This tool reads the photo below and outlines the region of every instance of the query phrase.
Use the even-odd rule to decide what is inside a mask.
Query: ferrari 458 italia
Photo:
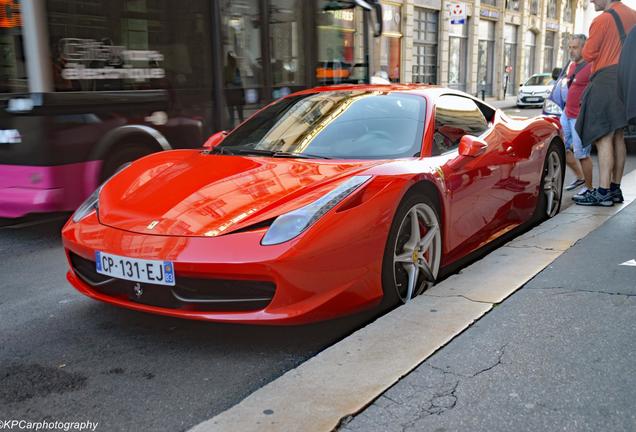
[[[438,87],[411,85],[373,86],[326,86],[293,94],[269,104],[229,133],[220,132],[210,137],[202,150],[177,150],[151,154],[122,168],[81,205],[63,229],[63,241],[70,265],[68,280],[84,295],[122,307],[169,316],[222,322],[296,324],[332,318],[372,307],[391,307],[411,300],[456,265],[510,231],[555,215],[560,210],[564,169],[564,148],[558,121],[547,117],[516,119],[464,93]]]

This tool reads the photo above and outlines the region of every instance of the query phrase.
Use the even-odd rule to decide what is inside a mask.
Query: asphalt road
[[[20,227],[0,227],[0,419],[80,421],[98,421],[102,431],[135,430],[177,431],[186,429],[230,407],[252,392],[348,334],[370,318],[366,316],[303,327],[285,328],[265,328],[190,322],[127,311],[93,301],[77,293],[65,280],[66,262],[60,243],[59,234],[65,215],[32,219]],[[636,155],[630,154],[627,172],[636,168]]]
[[[66,263],[58,235],[63,221],[58,220],[18,229],[0,229],[0,272],[2,278],[0,296],[0,419],[14,419],[74,421],[98,421],[103,431],[134,430],[177,431],[186,429],[235,404],[250,393],[349,333],[365,319],[360,317],[310,326],[290,328],[263,328],[184,321],[127,311],[93,301],[77,293],[65,280]]]

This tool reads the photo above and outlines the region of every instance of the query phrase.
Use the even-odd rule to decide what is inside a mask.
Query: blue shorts
[[[590,156],[591,152],[591,145],[583,146],[582,142],[575,128],[577,118],[570,118],[563,112],[560,119],[564,135],[566,150],[572,150],[576,159],[584,159]]]

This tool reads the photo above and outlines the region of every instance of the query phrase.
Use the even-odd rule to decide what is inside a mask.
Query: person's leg
[[[593,174],[593,167],[592,160],[590,156],[591,150],[591,145],[584,146],[575,128],[576,118],[568,118],[568,122],[570,125],[572,137],[572,147],[574,155],[581,168],[581,177],[585,182],[585,187],[590,190],[594,188],[592,186]]]
[[[576,132],[574,129],[574,123],[568,118],[564,112],[561,116],[560,121],[564,136],[566,151],[566,165],[572,170],[576,176],[576,179],[572,184],[567,186],[565,190],[570,190],[580,185],[576,180],[583,179],[583,174],[580,166],[573,153],[573,143]]]
[[[586,157],[578,160],[581,166],[583,174],[583,178],[585,181],[585,185],[587,189],[593,189],[593,162],[591,157]]]
[[[603,189],[609,190],[614,167],[614,151],[613,140],[614,132],[612,132],[595,141],[595,144],[597,148],[599,165],[599,187]]]
[[[614,131],[613,142],[613,150],[614,164],[612,173],[612,177],[611,181],[616,184],[620,185],[624,172],[625,163],[626,159],[626,146],[624,138],[624,131],[622,128]]]
[[[569,168],[573,171],[576,176],[577,179],[584,179],[584,174],[578,161],[571,150],[566,150],[566,163]]]

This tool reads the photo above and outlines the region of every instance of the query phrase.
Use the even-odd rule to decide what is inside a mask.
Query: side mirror
[[[484,153],[488,145],[485,141],[479,138],[469,135],[464,135],[461,139],[459,145],[459,154],[464,156],[475,157],[480,155]]]
[[[210,150],[216,146],[227,136],[229,132],[227,131],[221,131],[212,135],[207,139],[203,145],[203,149]]]

